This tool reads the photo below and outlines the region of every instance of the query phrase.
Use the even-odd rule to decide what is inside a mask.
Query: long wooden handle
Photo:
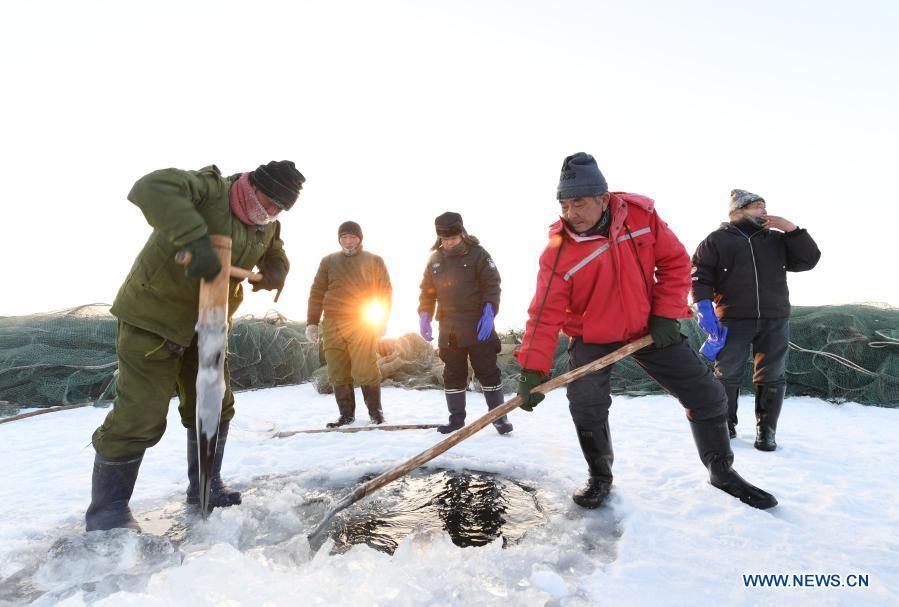
[[[473,422],[465,426],[434,446],[391,470],[365,483],[363,495],[368,495],[441,454],[520,406],[522,401],[519,395],[497,407]],[[647,335],[636,340],[593,362],[558,376],[536,387],[532,392],[547,393],[557,388],[614,363],[628,356],[634,352],[652,343],[652,337]]]
[[[516,396],[452,434],[447,438],[432,447],[390,470],[356,488],[353,492],[338,502],[325,516],[323,520],[308,536],[310,546],[317,550],[324,530],[337,513],[384,486],[426,463],[466,439],[521,405],[521,396]],[[558,376],[536,387],[531,391],[544,394],[612,364],[628,356],[634,352],[652,343],[652,336],[646,335],[597,360]]]
[[[232,279],[247,280],[251,283],[256,283],[262,280],[262,274],[253,272],[242,268],[231,266],[229,272],[229,274]],[[175,256],[175,261],[180,265],[188,265],[193,257],[190,251],[182,249]]]
[[[90,402],[58,406],[40,409],[6,418],[0,419],[0,424],[2,424],[39,415],[78,408],[90,406],[95,404],[94,400]]]
[[[285,438],[301,434],[326,433],[334,432],[339,433],[354,433],[370,431],[395,431],[437,428],[439,424],[407,424],[405,425],[378,425],[316,429],[304,430],[284,431],[274,434],[273,438]]]

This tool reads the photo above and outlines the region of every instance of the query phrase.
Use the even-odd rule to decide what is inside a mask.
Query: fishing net
[[[96,304],[45,314],[0,318],[0,416],[13,414],[19,407],[43,407],[112,399],[114,391],[116,320],[108,313],[108,306]],[[817,307],[793,307],[790,326],[791,346],[787,369],[788,395],[812,395],[834,402],[851,401],[889,407],[899,407],[899,310],[887,306],[846,305]],[[278,386],[312,381],[320,392],[331,392],[319,347],[305,340],[305,324],[271,313],[263,317],[236,318],[228,343],[233,386],[237,390]],[[417,389],[442,387],[442,364],[433,346],[412,333],[398,338],[382,340],[378,361],[385,385]],[[660,393],[662,389],[631,360],[617,362],[611,375],[614,394],[642,395]],[[521,340],[520,330],[501,334],[502,349],[498,357],[506,392],[515,392],[519,368],[512,355]],[[567,371],[567,337],[561,335],[554,360],[553,375]],[[691,320],[681,324],[693,347],[698,349],[705,336]],[[744,387],[751,391],[751,363],[748,359]],[[471,388],[478,390],[477,382],[473,379]]]

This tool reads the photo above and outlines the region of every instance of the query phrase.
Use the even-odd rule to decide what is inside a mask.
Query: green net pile
[[[53,313],[14,317],[0,317],[0,416],[22,407],[42,407],[112,399],[114,391],[116,321],[108,312],[108,305],[88,305]],[[788,395],[812,395],[834,402],[850,401],[889,407],[899,406],[899,309],[884,306],[846,305],[817,307],[794,307],[790,324],[791,346],[787,369]],[[229,356],[233,385],[236,390],[312,382],[321,393],[331,391],[318,346],[305,340],[305,323],[294,322],[274,313],[263,318],[247,317],[236,319],[229,340]],[[433,347],[413,333],[382,341],[379,362],[385,385],[417,389],[442,387],[442,364]],[[662,389],[631,360],[625,359],[613,367],[612,384],[614,394],[640,395],[660,393]],[[521,331],[501,334],[502,348],[499,359],[506,391],[514,392],[519,369],[512,355],[521,338]],[[561,335],[554,361],[554,375],[567,370],[567,338]],[[694,349],[700,346],[705,337],[692,320],[681,323]],[[747,360],[744,388],[751,390],[751,361]]]

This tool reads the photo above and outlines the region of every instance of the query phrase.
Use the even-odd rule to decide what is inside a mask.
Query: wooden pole
[[[94,400],[86,403],[73,404],[44,408],[26,413],[16,415],[8,418],[0,419],[0,424],[11,422],[39,415],[55,412],[90,406],[95,404]]]
[[[199,498],[200,511],[204,519],[208,516],[208,501],[223,400],[226,390],[224,372],[224,364],[227,347],[227,334],[228,300],[230,281],[231,238],[223,235],[210,235],[210,239],[221,264],[222,269],[212,281],[200,280],[199,293],[198,322],[196,328],[198,339],[198,368],[196,380],[196,426],[198,450]]]
[[[376,425],[353,427],[343,427],[305,430],[285,431],[274,434],[273,438],[285,438],[300,434],[326,433],[330,432],[351,433],[370,431],[376,430],[385,431],[395,431],[419,429],[433,429],[438,427],[438,424],[412,424],[410,425]]]
[[[453,433],[447,438],[421,453],[375,478],[359,486],[350,494],[337,503],[325,516],[323,520],[308,536],[309,542],[315,551],[319,547],[322,534],[335,515],[342,510],[438,456],[521,405],[521,396],[517,396]],[[634,352],[652,343],[652,336],[646,335],[597,360],[558,376],[536,387],[532,392],[547,393],[557,388],[612,364],[628,356]]]
[[[229,274],[232,279],[243,280],[247,280],[251,283],[255,283],[262,280],[262,274],[253,272],[239,267],[231,267],[229,262]],[[188,265],[192,258],[191,252],[187,250],[182,250],[175,254],[175,261],[180,265]],[[221,238],[217,235],[213,235],[209,238]],[[230,249],[230,238],[229,240],[229,251]]]

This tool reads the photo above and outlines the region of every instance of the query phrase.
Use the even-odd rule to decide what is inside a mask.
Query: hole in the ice
[[[504,546],[519,540],[528,529],[544,524],[545,519],[534,490],[520,483],[489,473],[468,470],[462,471],[440,470],[409,475],[385,488],[377,498],[345,515],[331,533],[335,543],[334,552],[343,553],[354,545],[363,543],[378,550],[392,554],[403,539],[413,532],[445,531],[456,545],[463,547],[486,545],[501,536]]]

